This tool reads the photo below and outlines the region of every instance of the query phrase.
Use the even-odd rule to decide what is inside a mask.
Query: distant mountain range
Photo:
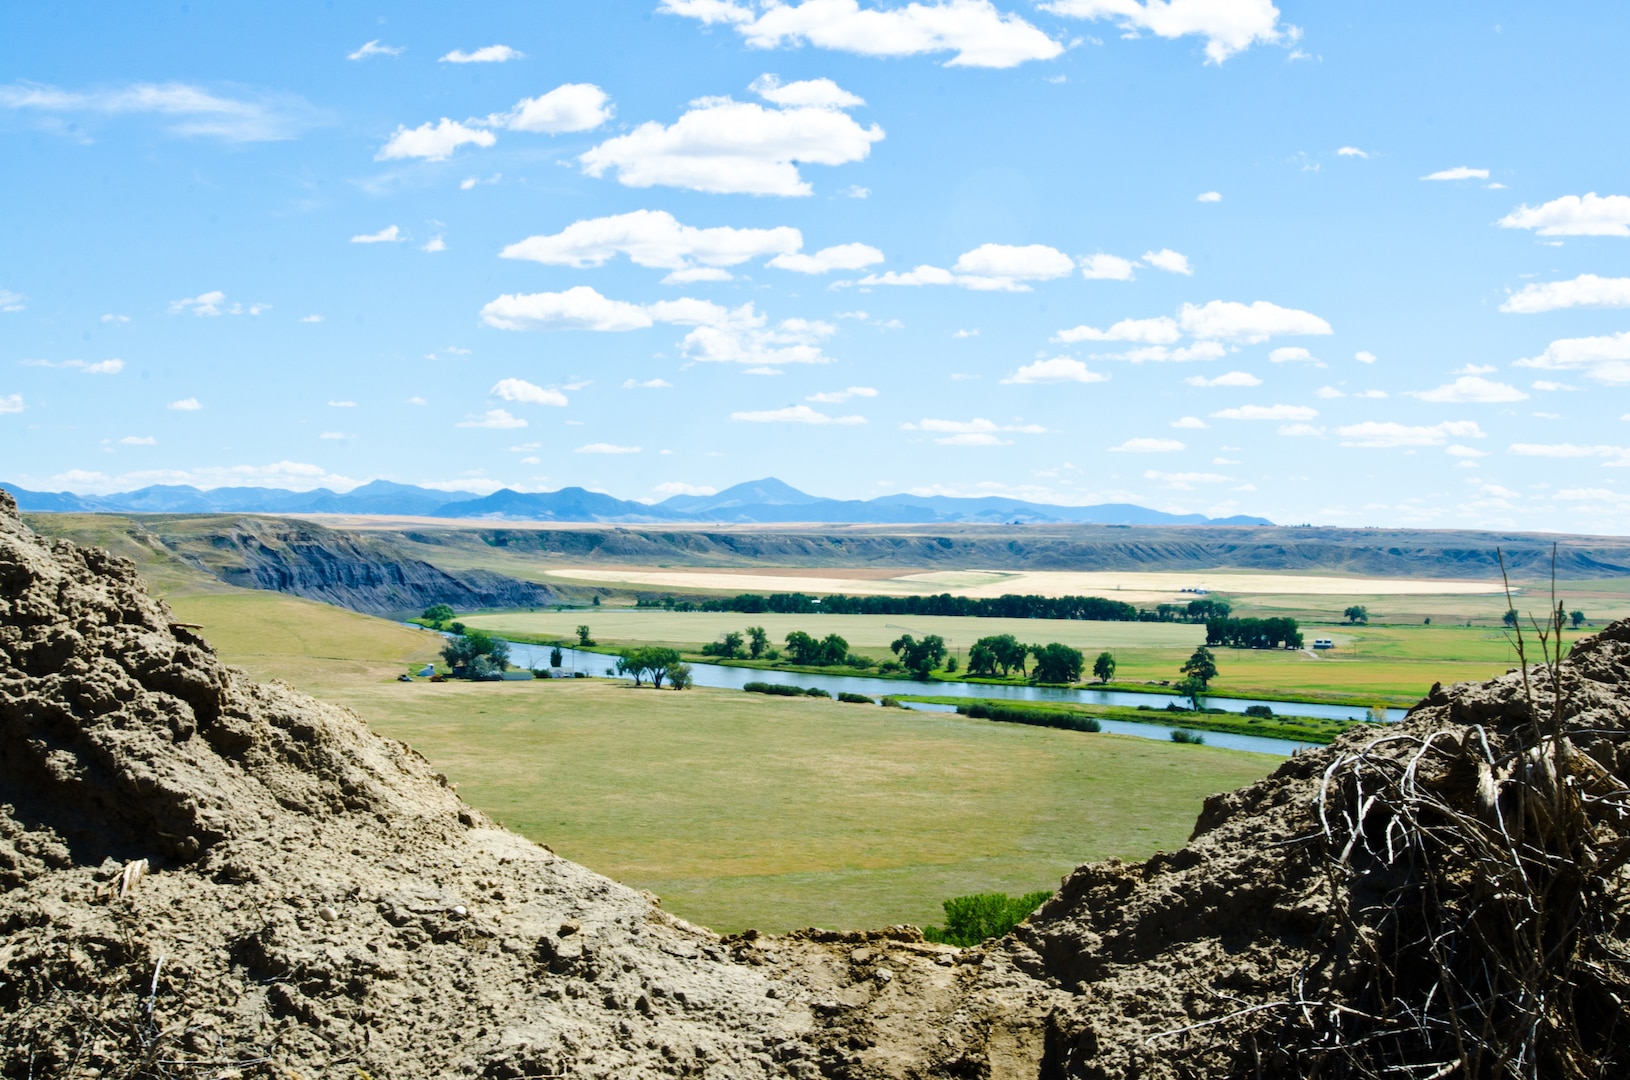
[[[1130,504],[1060,506],[999,497],[966,498],[893,495],[867,500],[838,500],[809,495],[772,477],[736,485],[714,495],[679,495],[655,504],[627,501],[574,486],[537,494],[504,489],[479,498],[468,492],[448,492],[378,480],[341,494],[325,489],[304,492],[252,487],[201,489],[183,485],[156,485],[129,492],[100,496],[36,492],[1,483],[27,512],[348,514],[529,521],[627,523],[695,522],[734,523],[912,524],[917,523],[1078,523],[1144,525],[1272,525],[1267,519],[1245,515],[1214,519],[1198,514],[1170,514]]]

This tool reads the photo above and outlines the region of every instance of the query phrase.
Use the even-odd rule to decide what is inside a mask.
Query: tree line
[[[1203,622],[1211,618],[1226,617],[1232,609],[1226,600],[1195,600],[1185,604],[1162,604],[1144,611],[1127,602],[1087,596],[1052,597],[1012,594],[991,598],[960,597],[949,594],[906,596],[849,596],[841,594],[819,597],[804,593],[748,594],[733,597],[684,600],[671,597],[637,599],[637,606],[683,611],[791,614],[826,614],[963,617],[1103,621]]]
[[[1207,645],[1262,649],[1269,648],[1302,649],[1304,640],[1295,618],[1285,617],[1255,618],[1225,618],[1213,618],[1206,622]]]

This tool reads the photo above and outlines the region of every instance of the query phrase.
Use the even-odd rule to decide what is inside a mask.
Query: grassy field
[[[1048,888],[1080,861],[1111,856],[1137,858],[1182,844],[1205,795],[1251,782],[1278,764],[1273,758],[1212,748],[997,724],[953,716],[719,691],[657,692],[599,680],[490,684],[396,683],[396,674],[434,654],[435,638],[395,624],[280,595],[233,591],[172,596],[179,617],[200,624],[225,660],[358,710],[376,731],[409,741],[459,784],[461,795],[505,824],[619,880],[658,893],[674,913],[723,930],[819,925],[846,928],[938,921],[943,897],[977,891]]]

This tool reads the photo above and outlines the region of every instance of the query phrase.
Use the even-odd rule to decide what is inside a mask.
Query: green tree
[[[1514,609],[1508,608],[1502,616],[1502,620],[1503,624],[1509,627],[1515,627],[1517,624],[1517,614]]]
[[[1214,655],[1203,645],[1198,647],[1187,661],[1179,669],[1183,674],[1198,681],[1201,690],[1206,689],[1210,681],[1217,676],[1218,672]]]
[[[819,664],[825,666],[841,665],[847,660],[849,649],[847,641],[834,632],[821,640],[820,647],[820,657]]]
[[[788,634],[785,639],[785,652],[793,663],[806,666],[814,666],[818,664],[821,653],[821,643],[804,631],[795,631]]]
[[[439,629],[441,625],[454,617],[455,613],[452,607],[443,603],[438,603],[427,607],[422,614],[421,618],[435,627]]]
[[[1084,657],[1081,651],[1057,642],[1041,646],[1032,646],[1030,651],[1036,657],[1032,677],[1037,682],[1062,684],[1075,682],[1080,679],[1084,664]]]
[[[947,652],[943,638],[939,635],[926,635],[920,642],[907,633],[891,643],[890,648],[899,658],[904,668],[916,679],[926,679],[931,671],[942,664]]]
[[[1366,607],[1361,605],[1353,605],[1346,608],[1343,613],[1344,617],[1351,623],[1367,623],[1369,615]]]
[[[966,947],[977,945],[989,939],[1004,936],[1051,897],[1051,892],[1040,891],[1017,897],[997,893],[977,894],[949,899],[941,903],[947,920],[944,928],[924,927],[924,935],[929,941]]]
[[[759,659],[764,653],[768,646],[768,635],[762,626],[747,627],[746,631],[748,642],[749,656],[753,659]]]
[[[676,690],[684,690],[692,687],[692,670],[688,664],[679,662],[671,665],[667,668],[667,673],[670,684]]]
[[[701,650],[704,655],[721,656],[728,659],[738,658],[742,653],[744,641],[743,635],[739,632],[730,631],[722,635],[719,642],[704,645]]]
[[[601,598],[597,595],[592,596],[592,607],[601,607]]]
[[[680,654],[674,649],[656,646],[621,650],[616,668],[617,673],[633,677],[638,687],[647,677],[658,690],[676,665],[682,666]],[[686,677],[690,671],[686,666]]]
[[[591,636],[590,627],[585,624],[576,626],[576,633],[578,640],[578,646],[582,648],[588,648],[593,647],[596,643]]]
[[[1178,695],[1189,699],[1191,708],[1195,711],[1200,711],[1203,707],[1203,696],[1206,689],[1205,683],[1197,677],[1190,675],[1179,681],[1173,688]]]
[[[557,669],[563,666],[563,653],[558,645],[551,649],[550,656],[550,667]]]
[[[481,667],[484,674],[490,674],[494,667],[499,674],[506,668],[509,660],[509,644],[481,630],[472,630],[448,641],[442,650],[442,655],[455,674],[465,677],[479,677],[471,674],[478,659],[486,657],[487,663]]]
[[[1112,653],[1105,651],[1100,653],[1094,661],[1093,674],[1100,682],[1107,683],[1113,679],[1117,666],[1116,661]]]
[[[974,643],[969,649],[967,671],[970,676],[981,677],[990,677],[996,674],[997,663],[994,651],[990,647],[983,639]]]
[[[971,673],[975,663],[973,649],[982,649],[980,658],[982,665],[988,656],[990,663],[989,674],[995,674],[994,668],[999,667],[1004,678],[1015,668],[1024,676],[1029,648],[1011,634],[985,636],[976,641],[970,652],[969,664]]]
[[[1585,623],[1586,619],[1585,613],[1581,610],[1574,610],[1569,616],[1573,627],[1577,629]]]

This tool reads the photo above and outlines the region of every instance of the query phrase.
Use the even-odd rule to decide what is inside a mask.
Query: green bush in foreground
[[[1180,744],[1203,745],[1206,740],[1202,734],[1184,729],[1174,729],[1170,736],[1172,742]]]
[[[784,696],[793,697],[802,696],[831,698],[831,694],[822,688],[814,687],[806,689],[795,686],[762,682],[763,681],[754,681],[743,684],[743,691],[751,693],[760,693],[775,696]]]
[[[924,936],[928,941],[965,947],[976,945],[988,940],[1006,935],[1052,895],[1049,891],[1038,891],[1016,897],[1001,893],[985,893],[957,897],[943,901],[946,922],[944,928],[930,926],[923,929]]]
[[[957,713],[971,717],[995,721],[1089,732],[1102,731],[1101,723],[1093,717],[1070,712],[1035,709],[1028,709],[975,702],[957,706]]]
[[[866,695],[844,691],[837,694],[837,700],[840,702],[872,705],[876,703],[873,698]]]

